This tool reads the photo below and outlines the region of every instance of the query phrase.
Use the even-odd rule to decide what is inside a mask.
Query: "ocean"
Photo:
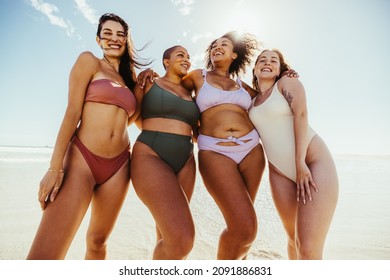
[[[342,155],[334,155],[340,183],[339,201],[326,241],[323,258],[329,260],[390,260],[390,156]],[[39,223],[41,212],[37,199],[38,184],[48,167],[52,151],[51,147],[8,147],[0,146],[0,260],[20,260],[25,259]],[[136,195],[131,186],[128,195],[108,244],[108,259],[127,260],[150,260],[155,242],[154,222],[149,212]],[[287,258],[285,234],[273,204],[269,189],[268,172],[265,171],[255,204],[259,224],[258,237],[249,254],[248,259],[262,259],[283,260]],[[219,235],[224,228],[224,221],[219,210],[203,185],[200,175],[198,175],[194,194],[191,203],[191,207],[196,227],[196,239],[194,248],[189,257],[190,260],[206,260],[215,259]],[[83,259],[85,251],[85,236],[89,212],[88,212],[68,252],[67,259]]]

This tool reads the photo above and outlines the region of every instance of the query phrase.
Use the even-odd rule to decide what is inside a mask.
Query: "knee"
[[[243,245],[252,244],[255,240],[257,236],[257,221],[256,217],[251,217],[253,218],[246,218],[241,220],[232,227],[231,227],[227,229],[229,233],[233,236],[235,242]]]
[[[179,259],[181,259],[187,257],[191,251],[194,245],[195,235],[195,231],[194,227],[189,227],[185,228],[181,228],[177,230],[174,231],[169,238],[169,242],[167,239],[168,246],[170,247],[171,254]]]
[[[298,259],[303,260],[318,260],[322,259],[322,248],[318,248],[318,244],[316,244],[307,240],[301,240],[297,238],[295,243],[297,255]]]
[[[108,236],[105,235],[101,233],[89,233],[91,232],[87,233],[87,239],[86,237],[87,243],[87,248],[90,250],[96,251],[100,251],[105,250],[106,246],[106,241],[107,243]]]

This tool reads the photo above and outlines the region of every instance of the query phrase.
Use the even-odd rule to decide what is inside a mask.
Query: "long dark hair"
[[[239,76],[240,73],[244,75],[246,71],[246,67],[250,65],[252,57],[262,44],[257,41],[256,37],[252,34],[248,33],[241,33],[237,31],[231,31],[220,37],[223,38],[227,38],[232,42],[233,46],[233,52],[237,53],[237,58],[233,61],[229,68],[229,73],[234,76]],[[213,68],[210,56],[210,54],[212,47],[217,40],[217,39],[210,44],[206,51],[206,55],[205,59],[206,63],[206,69],[211,69]]]
[[[139,50],[135,49],[131,36],[128,24],[120,17],[118,15],[111,13],[106,13],[100,17],[98,26],[97,31],[97,36],[101,39],[100,34],[102,27],[105,22],[109,20],[114,21],[120,23],[123,27],[125,32],[126,38],[126,46],[125,51],[121,58],[120,57],[119,73],[123,79],[127,87],[131,89],[135,86],[136,82],[136,77],[135,68],[139,69],[144,66],[150,65],[151,63],[140,57],[136,52],[142,50],[149,44],[147,44]]]

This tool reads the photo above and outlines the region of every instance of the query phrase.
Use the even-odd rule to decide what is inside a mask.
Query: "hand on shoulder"
[[[287,76],[282,76],[278,81],[278,87],[281,89],[290,89],[299,88],[303,88],[303,84],[301,82],[298,78],[291,78]]]

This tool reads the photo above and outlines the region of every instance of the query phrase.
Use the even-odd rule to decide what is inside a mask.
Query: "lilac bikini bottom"
[[[224,139],[216,138],[210,136],[199,134],[197,140],[198,150],[207,150],[216,152],[224,155],[230,158],[238,164],[249,154],[251,150],[259,144],[259,136],[256,130],[252,130],[251,132],[241,137],[237,138],[233,136],[230,136]],[[228,142],[233,142],[239,145],[230,146],[220,145],[217,143],[225,143]]]

